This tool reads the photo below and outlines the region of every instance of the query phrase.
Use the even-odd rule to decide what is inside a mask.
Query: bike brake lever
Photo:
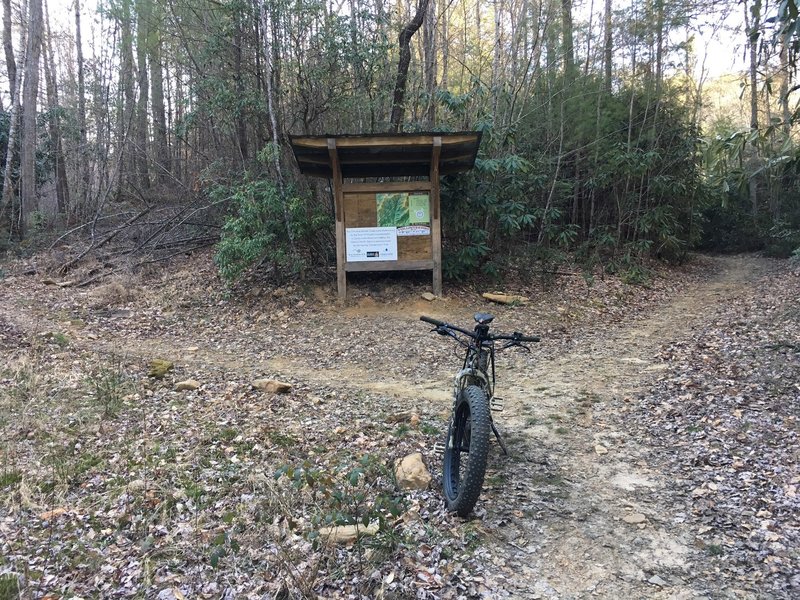
[[[530,353],[531,351],[529,347],[517,341],[510,341],[503,346],[503,349],[506,349],[514,347],[518,347],[523,349],[527,352]]]

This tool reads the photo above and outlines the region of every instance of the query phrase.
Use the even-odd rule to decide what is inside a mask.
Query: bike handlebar
[[[438,327],[440,326],[444,326],[448,325],[444,322],[422,315],[424,316],[420,316],[420,320],[436,326]]]
[[[495,340],[507,340],[515,342],[539,342],[540,338],[537,336],[526,336],[518,332],[514,332],[513,334],[502,334],[498,335],[490,334],[488,339]],[[420,318],[421,321],[426,322],[439,328],[444,328],[457,331],[465,335],[475,338],[476,334],[475,333],[433,318],[422,315]]]

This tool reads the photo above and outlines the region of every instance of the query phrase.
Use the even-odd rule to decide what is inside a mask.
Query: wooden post
[[[333,138],[327,138],[327,146],[331,164],[333,187],[336,222],[336,245],[337,267],[337,278],[338,298],[340,303],[346,302],[346,286],[347,288],[345,265],[346,260],[345,243],[345,234],[343,208],[343,184],[341,171],[341,167],[336,146],[336,140]]]
[[[433,139],[433,147],[430,172],[431,192],[431,234],[433,269],[433,293],[437,296],[442,296],[442,267],[441,244],[440,201],[439,165],[442,143],[442,138],[436,135]]]

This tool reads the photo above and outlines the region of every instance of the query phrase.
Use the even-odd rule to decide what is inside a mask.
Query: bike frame
[[[460,391],[468,385],[474,384],[484,389],[488,401],[492,400],[495,385],[494,342],[488,338],[488,325],[478,325],[475,330],[479,337],[471,341],[467,347],[462,369],[454,376],[453,395],[453,407],[455,407]],[[491,361],[491,377],[488,371],[480,368],[480,356],[483,351],[487,351],[488,357],[487,366]]]
[[[444,456],[443,477],[443,488],[449,509],[464,517],[472,510],[479,496],[485,473],[489,447],[489,437],[493,432],[504,454],[508,456],[508,450],[495,424],[491,412],[503,410],[503,400],[494,396],[496,380],[495,367],[496,341],[501,340],[505,342],[498,350],[517,346],[529,350],[523,343],[540,341],[538,337],[526,336],[518,332],[511,334],[489,334],[490,324],[495,317],[487,313],[476,313],[474,318],[477,323],[471,331],[422,315],[421,320],[435,326],[435,333],[451,337],[466,350],[462,367],[456,374],[453,381],[453,403],[446,440],[441,450]],[[461,339],[460,334],[469,340]]]

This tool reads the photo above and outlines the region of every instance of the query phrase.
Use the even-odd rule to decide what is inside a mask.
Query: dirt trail
[[[514,597],[577,598],[596,596],[612,598],[682,598],[703,597],[703,591],[692,588],[693,534],[680,526],[681,516],[673,514],[663,493],[671,484],[655,472],[648,471],[642,459],[649,452],[616,428],[613,411],[625,410],[626,400],[642,390],[666,366],[656,356],[661,345],[680,340],[707,322],[717,305],[735,296],[765,270],[765,263],[752,257],[718,258],[719,274],[648,315],[644,320],[623,328],[595,332],[584,348],[535,366],[534,370],[503,377],[508,399],[500,421],[514,441],[515,455],[504,464],[507,479],[504,487],[516,490],[513,502],[526,518],[511,518],[493,532],[496,543],[489,553],[512,556],[489,574],[486,586]],[[555,496],[548,502],[543,494]]]

